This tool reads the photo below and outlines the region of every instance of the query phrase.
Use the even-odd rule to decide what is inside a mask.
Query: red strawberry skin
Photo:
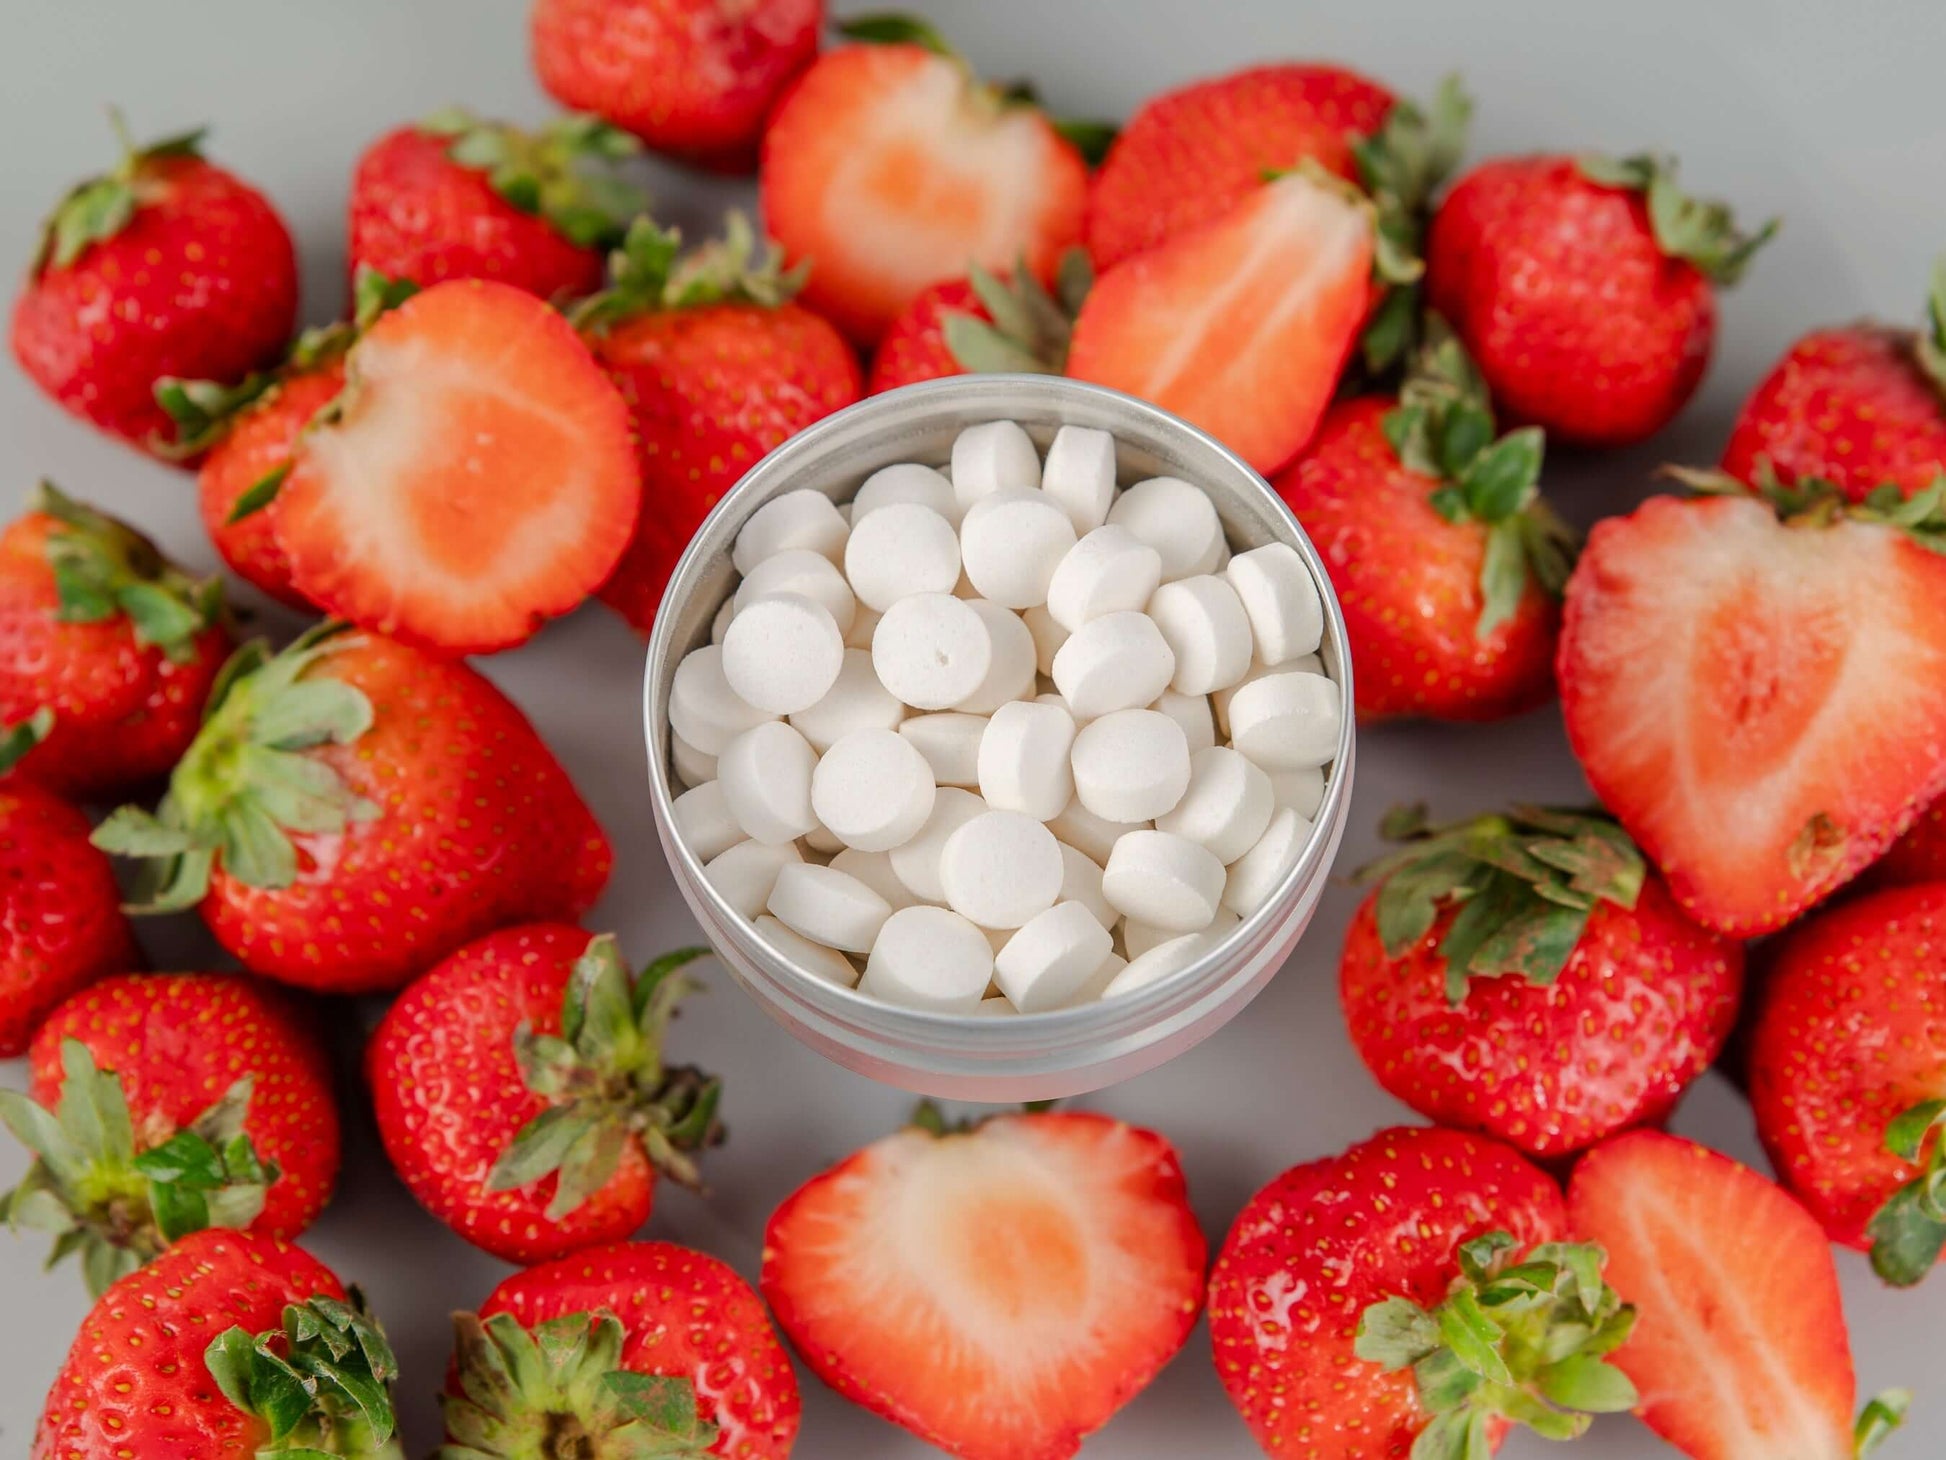
[[[11,778],[0,782],[0,1059],[24,1055],[36,1027],[61,1001],[100,977],[141,967],[141,956],[120,906],[120,893],[108,858],[89,843],[90,823],[80,812],[34,784]]]
[[[194,737],[209,688],[231,645],[221,627],[208,628],[197,638],[192,658],[175,663],[159,647],[138,645],[133,622],[119,614],[94,623],[58,620],[59,597],[46,550],[56,522],[42,513],[29,513],[0,532],[0,721],[17,725],[45,706],[55,713],[52,731],[20,761],[17,773],[70,797],[107,800],[168,772]]]
[[[652,1207],[655,1174],[639,1142],[630,1139],[614,1176],[584,1203],[558,1220],[544,1214],[556,1188],[553,1175],[531,1186],[498,1192],[487,1190],[488,1174],[522,1128],[550,1105],[526,1086],[514,1054],[514,1035],[523,1023],[541,1034],[560,1034],[562,997],[575,963],[591,941],[587,932],[564,924],[534,924],[503,929],[457,950],[406,988],[393,1003],[367,1049],[366,1066],[380,1133],[397,1173],[421,1205],[468,1240],[508,1262],[532,1264],[591,1246],[623,1241],[643,1225]]]
[[[1946,409],[1939,386],[1916,365],[1912,333],[1866,324],[1815,331],[1795,343],[1750,396],[1738,416],[1721,463],[1724,470],[1752,484],[1765,460],[1784,483],[1811,476],[1833,483],[1854,501],[1889,481],[1909,494],[1926,486],[1946,467]]]
[[[1693,264],[1660,252],[1641,193],[1596,185],[1583,177],[1574,158],[1539,156],[1488,161],[1455,183],[1434,216],[1426,247],[1428,299],[1455,328],[1486,378],[1497,404],[1511,417],[1542,425],[1553,439],[1586,446],[1615,447],[1645,439],[1684,406],[1702,377],[1713,343],[1717,312],[1710,282]]]
[[[283,221],[261,193],[230,174],[192,156],[148,160],[136,181],[137,207],[125,229],[91,245],[66,267],[46,262],[32,272],[15,303],[11,332],[13,352],[26,373],[63,407],[138,447],[174,436],[173,422],[153,398],[153,386],[162,376],[233,381],[279,357],[294,327],[298,289],[294,248]]]
[[[1946,802],[1935,801],[1893,845],[1886,855],[1869,870],[1865,879],[1876,885],[1886,886],[1946,880]]]
[[[625,1326],[622,1366],[635,1373],[688,1378],[696,1387],[700,1417],[722,1431],[709,1453],[730,1460],[786,1460],[799,1430],[801,1403],[794,1373],[759,1298],[726,1264],[700,1252],[663,1242],[624,1242],[591,1249],[511,1275],[492,1291],[478,1313],[482,1319],[509,1312],[527,1329],[567,1315],[607,1310]]]
[[[453,140],[407,125],[382,136],[361,157],[352,178],[348,227],[348,261],[353,271],[366,266],[387,277],[429,286],[447,279],[493,279],[544,298],[583,295],[601,286],[605,263],[600,249],[575,245],[542,217],[516,208],[494,189],[484,171],[459,165],[447,155]]]
[[[295,1238],[321,1213],[333,1192],[340,1163],[340,1134],[327,1053],[318,1039],[316,1023],[277,992],[244,977],[207,974],[136,974],[107,978],[74,995],[53,1011],[35,1036],[31,1051],[32,1097],[45,1108],[55,1109],[63,1083],[61,1043],[72,1037],[88,1047],[98,1068],[118,1074],[141,1146],[158,1145],[221,1099],[235,1082],[248,1076],[254,1082],[244,1126],[260,1158],[281,1168],[267,1190],[264,1208],[248,1230],[265,1237]]]
[[[1771,949],[1749,1056],[1751,1100],[1763,1142],[1785,1184],[1822,1224],[1832,1240],[1862,1251],[1872,1246],[1865,1227],[1892,1192],[1920,1175],[1918,1168],[1885,1150],[1885,1131],[1895,1117],[1921,1102],[1946,1096],[1946,883],[1884,890],[1815,914],[1787,931]]]
[[[1260,184],[1266,170],[1287,170],[1307,159],[1350,181],[1358,175],[1349,142],[1380,128],[1395,99],[1385,87],[1344,67],[1316,63],[1285,63],[1254,67],[1183,87],[1149,99],[1130,119],[1090,183],[1086,220],[1086,245],[1098,270],[1104,270],[1231,209]]]
[[[641,138],[649,147],[725,171],[748,171],[753,166],[766,114],[787,83],[815,58],[824,18],[824,0],[747,0],[728,6],[717,0],[538,0],[531,13],[530,36],[534,65],[542,86],[565,107],[594,113]]]
[[[120,1279],[94,1304],[52,1387],[35,1435],[30,1460],[117,1460],[121,1457],[195,1457],[199,1460],[253,1460],[270,1438],[265,1422],[236,1408],[208,1376],[203,1353],[215,1336],[235,1324],[254,1334],[281,1327],[284,1306],[320,1296],[343,1301],[346,1293],[338,1279],[312,1256],[279,1240],[214,1228],[188,1235],[150,1264]]]
[[[1543,988],[1515,974],[1470,979],[1465,1000],[1455,1009],[1445,997],[1446,960],[1437,951],[1457,911],[1445,911],[1425,937],[1399,958],[1388,958],[1378,935],[1374,892],[1352,920],[1340,965],[1340,990],[1354,1046],[1383,1088],[1437,1124],[1484,1132],[1538,1159],[1566,1155],[1630,1126],[1660,1122],[1720,1051],[1735,1023],[1744,969],[1740,944],[1704,931],[1682,915],[1658,877],[1649,876],[1632,910],[1601,900],[1557,980]]]
[[[1483,637],[1476,632],[1483,602],[1480,582],[1488,535],[1483,524],[1448,522],[1428,502],[1440,483],[1403,465],[1382,431],[1384,418],[1398,403],[1390,397],[1369,397],[1340,402],[1330,409],[1305,453],[1274,480],[1276,488],[1318,548],[1340,599],[1350,637],[1357,713],[1367,721],[1414,715],[1461,721],[1498,719],[1534,708],[1550,698],[1561,608],[1531,575],[1516,611]]]
[[[581,916],[599,896],[613,861],[608,840],[558,763],[518,709],[474,669],[362,633],[314,667],[306,678],[337,678],[361,690],[373,704],[374,725],[351,745],[325,745],[306,752],[334,769],[354,793],[376,804],[379,813],[338,833],[293,835],[301,865],[296,881],[286,889],[253,888],[238,881],[218,864],[200,911],[220,943],[254,972],[318,992],[351,993],[394,989],[463,944],[494,929],[537,918]]]
[[[1390,1373],[1353,1355],[1359,1315],[1382,1298],[1407,1297],[1427,1308],[1439,1305],[1460,1272],[1455,1252],[1464,1243],[1494,1230],[1509,1232],[1521,1248],[1564,1238],[1568,1224],[1560,1190],[1550,1178],[1505,1145],[1457,1131],[1404,1127],[1385,1130],[1338,1156],[1291,1168],[1257,1193],[1237,1217],[1209,1279],[1208,1314],[1216,1369],[1225,1391],[1266,1453],[1347,1460],[1402,1460],[1428,1420],[1409,1371]]]
[[[860,398],[862,385],[856,356],[840,334],[820,316],[791,302],[774,307],[727,302],[637,314],[590,341],[629,407],[641,466],[644,498],[635,537],[599,596],[640,632],[647,634],[677,561],[711,508],[764,455],[803,428]]]
[[[969,280],[955,279],[935,284],[920,292],[886,330],[873,354],[865,393],[874,395],[909,384],[967,373],[946,342],[944,330],[946,316],[961,313],[990,324],[992,317],[978,298]]]

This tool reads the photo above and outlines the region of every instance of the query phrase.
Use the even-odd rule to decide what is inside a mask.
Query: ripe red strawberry
[[[42,483],[29,512],[0,531],[0,720],[27,745],[16,773],[73,798],[99,798],[122,794],[170,770],[193,736],[211,685],[230,646],[218,581],[194,581],[140,533]]]
[[[870,17],[840,29],[854,41],[822,55],[783,95],[763,137],[760,182],[763,217],[791,262],[813,264],[803,302],[832,320],[859,345],[870,347],[922,288],[964,274],[970,264],[1003,270],[1022,263],[1035,278],[1050,280],[1063,252],[1080,238],[1087,177],[1085,157],[1031,101],[979,80],[929,26],[896,18]]]
[[[1853,501],[1890,482],[1908,494],[1920,491],[1946,470],[1946,259],[1934,269],[1925,328],[1916,332],[1865,322],[1817,330],[1796,342],[1744,403],[1724,452],[1722,469],[1755,486],[1765,468],[1788,485],[1810,477],[1832,483]]]
[[[780,271],[774,252],[763,253],[743,216],[730,214],[725,237],[678,259],[679,235],[642,219],[618,255],[612,287],[576,312],[591,347],[619,389],[633,419],[643,486],[642,510],[626,554],[601,591],[602,600],[646,635],[677,561],[711,508],[761,457],[798,431],[860,397],[859,365],[848,344],[828,322],[791,301],[803,274]]]
[[[1376,238],[1373,208],[1338,188],[1293,172],[1257,189],[1232,211],[1107,271],[1094,284],[1076,319],[1067,362],[1068,374],[1145,398],[1211,432],[1262,473],[1281,469],[1309,440],[1334,392],[1368,310]]]
[[[1234,1223],[1209,1282],[1210,1332],[1218,1378],[1261,1446],[1269,1453],[1343,1460],[1404,1460],[1405,1456],[1487,1460],[1509,1422],[1523,1422],[1549,1438],[1571,1438],[1586,1430],[1592,1414],[1628,1408],[1635,1393],[1603,1357],[1626,1339],[1632,1317],[1602,1280],[1600,1249],[1567,1245],[1564,1204],[1553,1180],[1506,1147],[1480,1137],[1438,1129],[1388,1129],[1340,1155],[1289,1169],[1256,1194]]]
[[[427,286],[446,279],[493,279],[547,299],[589,293],[601,286],[604,249],[620,241],[629,220],[647,210],[647,195],[615,174],[613,162],[640,150],[634,139],[593,117],[567,116],[534,133],[477,118],[460,108],[451,107],[384,135],[363,153],[354,172],[348,209],[348,259],[351,267]]]
[[[594,904],[613,861],[607,839],[555,759],[517,708],[475,670],[382,638],[326,625],[274,656],[262,641],[246,645],[228,665],[202,730],[179,763],[157,816],[126,805],[96,830],[97,846],[146,861],[137,896],[154,912],[197,907],[220,943],[255,973],[323,992],[351,993],[395,989],[463,944],[499,927],[539,918],[576,918]]]
[[[1621,159],[1538,156],[1488,161],[1460,179],[1438,207],[1428,237],[1426,287],[1432,305],[1450,321],[1478,363],[1495,400],[1511,417],[1539,425],[1563,442],[1612,448],[1647,438],[1674,416],[1694,393],[1711,353],[1716,321],[1713,287],[1733,284],[1776,227],[1774,220],[1749,237],[1737,231],[1726,205],[1689,199],[1678,190],[1672,160],[1647,155]]]
[[[780,1325],[811,1369],[841,1394],[964,1460],[1061,1460],[1140,1391],[1181,1348],[1200,1309],[1206,1246],[1186,1199],[1176,1152],[1162,1136],[1089,1112],[999,1115],[969,1129],[945,1131],[927,1106],[920,1120],[811,1179],[778,1208],[767,1227],[761,1287]]]
[[[1654,497],[1633,514],[1598,524],[1568,585],[1557,670],[1568,736],[1592,788],[1667,878],[1677,901],[1704,926],[1744,938],[1779,927],[1872,863],[1946,788],[1946,575],[1946,560],[1870,507],[1839,513],[1830,499],[1765,501],[1720,495],[1699,500]]]
[[[654,148],[717,170],[747,172],[754,166],[764,120],[779,93],[816,55],[824,17],[823,0],[746,0],[727,6],[711,0],[537,0],[529,20],[532,57],[541,85],[563,105],[602,116]]]
[[[131,1460],[193,1455],[199,1460],[250,1460],[273,1453],[330,1454],[364,1460],[402,1460],[388,1388],[397,1366],[383,1333],[332,1272],[304,1251],[278,1240],[215,1229],[187,1236],[150,1265],[121,1279],[96,1302],[52,1387],[34,1438],[31,1460]]]
[[[1360,874],[1380,884],[1354,915],[1340,962],[1340,990],[1353,1045],[1382,1087],[1432,1121],[1492,1135],[1531,1156],[1549,1158],[1579,1150],[1629,1126],[1659,1122],[1718,1055],[1736,1019],[1744,963],[1740,945],[1702,930],[1685,918],[1624,833],[1605,817],[1527,807],[1446,826],[1427,826],[1422,806],[1388,816],[1384,834],[1407,843]]]
[[[1571,563],[1574,539],[1538,492],[1544,439],[1531,427],[1494,439],[1495,423],[1483,384],[1459,343],[1436,326],[1398,398],[1366,396],[1330,408],[1306,452],[1276,479],[1276,487],[1318,547],[1340,598],[1351,643],[1357,713],[1367,721],[1402,716],[1485,721],[1529,710],[1551,695],[1562,589]]]
[[[1577,1238],[1602,1244],[1609,1256],[1608,1279],[1638,1313],[1634,1333],[1612,1359],[1641,1392],[1636,1412],[1657,1434],[1696,1460],[1853,1460],[1895,1426],[1906,1396],[1891,1394],[1869,1405],[1854,1432],[1855,1379],[1836,1272],[1818,1224],[1789,1196],[1763,1177],[1714,1152],[1658,1131],[1629,1131],[1587,1155],[1575,1169],[1568,1196],[1570,1223]]]
[[[232,1227],[281,1238],[295,1237],[313,1222],[329,1200],[339,1168],[339,1129],[327,1056],[311,1023],[277,993],[255,981],[229,975],[140,974],[111,977],[77,993],[53,1010],[32,1041],[32,1086],[27,1096],[0,1090],[0,1115],[37,1157],[21,1184],[0,1202],[16,1225],[30,1225],[56,1234],[55,1260],[78,1249],[90,1291],[98,1295],[115,1279],[158,1256],[167,1245],[206,1227]]]
[[[630,1242],[595,1248],[512,1275],[495,1288],[476,1315],[455,1314],[458,1365],[442,1399],[448,1441],[474,1455],[576,1454],[574,1442],[586,1443],[589,1455],[722,1456],[729,1460],[786,1460],[799,1428],[800,1402],[795,1376],[756,1293],[727,1265],[703,1253],[663,1242]]]
[[[1750,1093],[1760,1135],[1781,1178],[1835,1241],[1870,1253],[1879,1276],[1902,1287],[1916,1283],[1932,1270],[1946,1241],[1946,1210],[1939,1201],[1946,1155],[1932,1135],[1946,1106],[1946,882],[1880,891],[1815,914],[1786,932],[1771,949],[1749,1053]]]
[[[277,357],[290,336],[296,315],[298,285],[292,240],[282,220],[259,191],[202,159],[198,131],[137,148],[124,136],[124,158],[112,173],[81,183],[62,200],[50,219],[12,317],[12,350],[25,372],[64,408],[132,444],[148,448],[168,438],[169,420],[152,395],[155,382],[169,376],[234,380]]]
[[[658,1171],[695,1186],[698,1173],[688,1154],[722,1138],[715,1116],[721,1085],[692,1067],[665,1065],[661,1043],[678,1000],[697,986],[677,970],[707,952],[689,948],[656,960],[638,978],[625,969],[613,939],[563,924],[541,923],[503,929],[460,948],[408,986],[391,1006],[367,1049],[366,1067],[381,1137],[400,1179],[425,1208],[469,1241],[508,1261],[529,1264],[630,1236],[649,1218]]]
[[[976,266],[965,279],[949,280],[922,290],[888,328],[873,355],[866,393],[875,394],[916,382],[966,373],[995,372],[1060,373],[1065,365],[1073,319],[1094,280],[1086,254],[1076,248],[1063,257],[1052,292],[1029,275],[998,276]]]
[[[612,572],[631,535],[641,498],[626,405],[566,320],[530,294],[489,280],[455,280],[424,290],[370,324],[345,357],[346,387],[338,407],[311,425],[268,511],[297,591],[330,613],[415,645],[448,654],[488,652],[523,643],[545,620],[575,609]]]
[[[1866,873],[1866,880],[1875,885],[1889,886],[1946,880],[1946,801],[1935,801]]]
[[[1395,99],[1380,83],[1331,63],[1282,63],[1253,67],[1172,90],[1147,100],[1130,118],[1091,182],[1086,222],[1086,244],[1097,268],[1104,270],[1227,212],[1256,190],[1267,170],[1289,170],[1305,159],[1350,182],[1359,180],[1354,141],[1379,131]]]

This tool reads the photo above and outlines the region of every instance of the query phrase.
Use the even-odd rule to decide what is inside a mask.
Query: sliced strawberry
[[[839,1392],[966,1460],[1061,1460],[1142,1388],[1181,1347],[1200,1309],[1206,1245],[1187,1204],[1176,1154],[1163,1138],[1095,1114],[1075,1112],[994,1117],[970,1132],[938,1134],[915,1126],[880,1141],[806,1184],[773,1215],[766,1236],[761,1289],[804,1361]]]
[[[1853,1460],[1855,1379],[1835,1267],[1821,1227],[1795,1200],[1765,1178],[1717,1153],[1660,1132],[1638,1131],[1614,1138],[1578,1165],[1569,1190],[1569,1222],[1578,1238],[1600,1244],[1608,1254],[1607,1279],[1638,1312],[1632,1336],[1609,1360],[1633,1380],[1642,1396],[1637,1412],[1650,1427],[1695,1460]]]
[[[486,652],[524,642],[545,619],[573,610],[609,575],[630,539],[641,496],[626,404],[567,321],[534,296],[506,285],[469,279],[435,285],[377,321],[347,356],[347,385],[338,419],[313,426],[271,511],[297,590],[331,613],[419,646],[450,653]]]
[[[1074,325],[1067,373],[1153,401],[1213,433],[1261,472],[1277,471],[1306,444],[1331,398],[1370,304],[1374,238],[1371,208],[1335,187],[1293,172],[1260,188],[1230,213],[1108,270],[1093,286]]]
[[[1557,672],[1569,738],[1593,789],[1664,872],[1681,905],[1706,926],[1741,937],[1773,930],[1850,879],[1884,850],[1946,786],[1946,559],[1885,524],[1849,518],[1780,520],[1770,506],[1749,498],[1678,499],[1658,496],[1631,515],[1598,524],[1568,586]]]

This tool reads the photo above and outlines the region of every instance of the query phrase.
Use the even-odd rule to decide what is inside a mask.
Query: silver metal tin
[[[1355,733],[1345,624],[1321,560],[1287,508],[1258,474],[1214,438],[1150,404],[1097,386],[1041,375],[968,375],[918,384],[867,399],[807,429],[764,458],[711,513],[683,557],[668,588],[649,646],[644,694],[651,801],[657,829],[679,889],[723,963],[763,1008],[801,1040],[850,1069],[917,1092],[953,1099],[1011,1102],[1070,1096],[1134,1076],[1188,1049],[1236,1015],[1285,963],[1310,920],[1338,849],[1350,802]],[[955,435],[965,426],[1002,418],[1019,421],[1043,448],[1063,423],[1101,428],[1115,434],[1123,483],[1155,475],[1178,475],[1208,491],[1236,548],[1286,541],[1305,558],[1326,607],[1322,661],[1343,690],[1347,712],[1311,839],[1273,897],[1197,963],[1164,980],[1113,1000],[1037,1015],[974,1017],[898,1008],[801,972],[764,943],[707,883],[701,863],[674,834],[667,698],[681,656],[708,641],[711,619],[736,580],[729,553],[741,526],[758,507],[784,492],[812,487],[842,502],[874,469],[900,461],[945,462]]]

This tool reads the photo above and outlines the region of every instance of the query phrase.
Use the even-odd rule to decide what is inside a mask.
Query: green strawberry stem
[[[1460,1274],[1444,1300],[1431,1311],[1404,1297],[1385,1298],[1361,1314],[1355,1345],[1357,1356],[1391,1371],[1412,1370],[1422,1406],[1432,1418],[1411,1447],[1411,1460],[1491,1460],[1489,1434],[1493,1417],[1525,1425],[1546,1439],[1573,1439],[1585,1433],[1595,1415],[1629,1411],[1639,1400],[1634,1386],[1622,1371],[1604,1360],[1630,1337],[1636,1314],[1601,1277],[1607,1254],[1596,1244],[1543,1243],[1515,1261],[1516,1242],[1506,1232],[1491,1232],[1459,1248]]]
[[[145,146],[134,144],[119,109],[109,108],[109,121],[123,149],[123,157],[113,172],[81,182],[62,199],[44,225],[32,271],[37,274],[50,265],[59,269],[74,264],[91,245],[115,237],[131,222],[140,203],[145,171],[155,162],[176,158],[199,156],[204,129],[171,136]]]
[[[721,1141],[724,1135],[716,1114],[721,1081],[692,1067],[665,1065],[661,1049],[680,1000],[701,986],[678,970],[709,953],[705,948],[685,948],[662,956],[631,980],[612,935],[594,937],[574,967],[563,996],[560,1036],[541,1034],[524,1024],[515,1036],[515,1052],[527,1087],[550,1103],[518,1133],[491,1171],[487,1187],[493,1191],[526,1187],[553,1173],[558,1181],[545,1214],[556,1221],[578,1208],[613,1176],[629,1139],[639,1140],[653,1166],[681,1184],[697,1187],[701,1179],[691,1154]]]
[[[385,1335],[354,1288],[347,1303],[319,1296],[284,1309],[282,1326],[256,1335],[234,1326],[214,1338],[205,1352],[205,1366],[223,1394],[236,1408],[261,1420],[269,1432],[269,1443],[258,1448],[255,1455],[322,1460],[332,1456],[374,1460],[403,1460],[389,1388],[397,1373],[397,1363]]]
[[[1688,261],[1718,285],[1730,286],[1739,281],[1756,252],[1778,232],[1782,219],[1770,218],[1754,234],[1739,230],[1730,207],[1721,201],[1697,199],[1683,192],[1676,181],[1677,165],[1673,156],[1645,153],[1616,158],[1597,154],[1582,157],[1577,165],[1584,177],[1600,186],[1643,193],[1656,244],[1664,255]]]
[[[62,1042],[63,1087],[56,1111],[49,1111],[20,1092],[0,1091],[0,1118],[36,1157],[20,1184],[0,1198],[0,1212],[11,1225],[49,1232],[55,1239],[48,1267],[78,1252],[89,1289],[97,1297],[114,1280],[143,1265],[185,1234],[211,1227],[246,1228],[262,1211],[268,1186],[279,1177],[276,1165],[259,1160],[245,1128],[252,1088],[249,1077],[237,1081],[222,1098],[180,1130],[138,1133],[133,1125],[120,1079],[113,1071],[99,1071],[87,1046],[71,1037]]]
[[[309,752],[324,744],[350,745],[369,729],[374,715],[369,699],[354,686],[311,672],[353,642],[344,624],[325,622],[274,656],[263,640],[244,645],[228,660],[211,691],[202,727],[172,774],[168,791],[154,815],[136,806],[121,806],[94,831],[94,845],[144,864],[130,903],[138,913],[184,910],[203,900],[218,856],[227,875],[250,887],[277,889],[290,886],[300,869],[293,835],[337,833],[378,815],[378,808],[352,793],[333,768]]]
[[[1926,486],[1908,494],[1897,483],[1885,482],[1870,490],[1862,500],[1852,501],[1838,486],[1824,479],[1807,475],[1787,484],[1780,479],[1768,458],[1759,458],[1754,485],[1718,469],[1665,466],[1660,473],[1699,494],[1753,497],[1771,508],[1787,526],[1818,529],[1846,519],[1895,528],[1918,545],[1936,552],[1946,552],[1946,472],[1938,473]]]
[[[1886,1283],[1903,1288],[1917,1284],[1934,1268],[1946,1243],[1946,1140],[1933,1138],[1946,1124],[1946,1099],[1932,1099],[1915,1104],[1888,1125],[1884,1145],[1891,1154],[1918,1168],[1916,1176],[1893,1192],[1868,1223],[1867,1233],[1872,1239],[1871,1260],[1874,1270]]]
[[[220,578],[195,580],[166,558],[151,540],[120,521],[66,496],[49,482],[41,482],[31,508],[55,520],[46,540],[46,556],[55,580],[57,596],[56,618],[68,623],[100,623],[124,616],[131,622],[138,645],[159,647],[174,663],[193,659],[198,637],[223,620],[225,612]]]
[[[649,205],[647,192],[615,174],[615,164],[642,151],[638,139],[593,115],[571,113],[534,133],[478,118],[457,106],[443,108],[419,122],[421,132],[447,140],[446,155],[458,165],[485,174],[494,191],[519,211],[543,218],[571,243],[584,248],[613,246]]]
[[[785,270],[778,245],[769,240],[759,241],[746,215],[734,210],[725,215],[725,235],[682,255],[680,231],[662,228],[645,216],[632,223],[620,247],[610,257],[610,287],[577,305],[571,317],[578,328],[600,329],[645,312],[730,303],[744,303],[773,308],[786,303],[801,289],[809,274],[808,261]]]
[[[530,1333],[509,1313],[483,1320],[465,1311],[454,1315],[458,1394],[445,1394],[441,1401],[448,1442],[435,1453],[435,1460],[700,1460],[716,1442],[720,1430],[701,1416],[694,1384],[686,1378],[638,1374],[621,1367],[625,1331],[613,1313],[603,1310],[563,1316],[540,1324]]]
[[[27,754],[47,738],[55,723],[55,714],[49,707],[41,706],[26,719],[0,729],[0,775],[6,774]]]
[[[1854,1426],[1853,1454],[1856,1460],[1863,1460],[1903,1425],[1913,1397],[1909,1391],[1902,1389],[1888,1389],[1873,1397],[1863,1408]]]
[[[1444,825],[1429,824],[1423,805],[1394,809],[1381,824],[1381,835],[1403,846],[1354,873],[1357,880],[1379,883],[1375,912],[1380,940],[1388,956],[1399,957],[1428,935],[1444,907],[1459,909],[1438,946],[1446,965],[1446,995],[1455,1008],[1465,1000],[1470,978],[1515,974],[1540,987],[1556,980],[1578,943],[1597,901],[1633,908],[1646,874],[1646,863],[1626,833],[1607,815],[1530,806]]]
[[[968,281],[991,321],[955,309],[941,313],[941,330],[950,353],[963,368],[972,373],[1027,373],[1060,374],[1064,370],[1074,320],[1093,282],[1092,265],[1085,251],[1076,247],[1062,257],[1053,293],[1036,281],[1023,259],[1005,280],[976,264],[969,267]]]

